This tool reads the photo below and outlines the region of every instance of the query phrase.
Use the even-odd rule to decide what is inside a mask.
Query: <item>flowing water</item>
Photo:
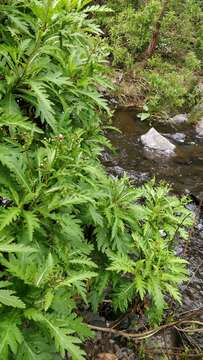
[[[171,184],[176,192],[181,193],[188,189],[194,195],[200,197],[203,192],[203,139],[197,138],[195,133],[195,129],[190,125],[168,126],[160,123],[153,125],[159,132],[173,142],[176,146],[176,155],[172,157],[167,157],[148,150],[141,145],[140,136],[148,131],[151,128],[149,124],[136,119],[136,114],[132,111],[120,111],[115,113],[114,120],[114,126],[121,130],[121,133],[112,132],[109,136],[114,146],[117,150],[116,156],[106,156],[105,162],[106,166],[111,168],[114,172],[121,173],[126,170],[131,177],[140,182],[154,176],[158,179],[163,179]],[[186,134],[184,142],[173,140],[173,136],[178,133]]]
[[[113,125],[118,128],[121,132],[111,132],[108,135],[116,150],[115,156],[108,153],[104,155],[104,163],[111,173],[119,176],[126,172],[138,184],[142,183],[147,180],[155,176],[157,180],[165,180],[173,186],[174,192],[181,194],[187,192],[193,195],[195,200],[201,204],[203,197],[203,140],[197,137],[194,128],[190,125],[171,126],[158,123],[153,125],[157,130],[176,145],[176,152],[174,156],[170,157],[164,156],[148,150],[144,148],[140,141],[140,136],[148,131],[151,126],[147,123],[136,119],[136,114],[132,111],[119,111],[115,113]],[[186,311],[200,307],[203,307],[203,213],[194,229],[193,229],[188,247],[187,255],[190,265],[190,282],[182,287],[183,299],[183,305],[177,311]],[[194,345],[203,349],[203,336],[195,336],[189,340]],[[196,319],[203,321],[203,311]],[[197,212],[198,206],[194,204],[190,207]],[[185,138],[183,142],[183,135],[177,135],[177,133],[185,134]],[[179,252],[180,256],[183,251],[180,246]],[[176,139],[174,141],[174,134]]]

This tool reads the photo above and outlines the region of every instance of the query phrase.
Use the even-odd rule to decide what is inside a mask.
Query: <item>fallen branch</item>
[[[152,329],[145,331],[137,333],[130,333],[126,331],[120,330],[118,330],[114,328],[104,327],[100,327],[89,324],[87,324],[92,330],[104,332],[114,334],[117,336],[134,339],[140,340],[148,338],[153,336],[164,330],[171,328],[173,328],[181,332],[198,332],[203,333],[203,322],[194,320],[187,320],[184,318],[173,321],[173,322],[170,323],[162,325],[154,329]],[[181,324],[201,325],[202,327],[202,328],[197,329],[197,328],[192,329],[190,328],[181,328],[177,325],[183,325]],[[193,316],[196,312],[196,314],[200,312],[201,310],[203,313],[203,307],[193,310],[189,313],[187,313],[186,318]]]

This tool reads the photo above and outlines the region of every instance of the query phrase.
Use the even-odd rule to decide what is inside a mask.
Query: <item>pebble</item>
[[[203,228],[203,224],[199,223],[196,227],[198,231],[201,231]]]

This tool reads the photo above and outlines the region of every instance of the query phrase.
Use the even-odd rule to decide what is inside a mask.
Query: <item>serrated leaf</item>
[[[35,352],[33,350],[29,344],[24,340],[22,344],[20,345],[19,350],[17,355],[16,360],[46,360],[48,354],[38,354]]]
[[[5,166],[11,171],[12,175],[15,175],[15,177],[18,182],[18,183],[22,184],[25,189],[29,192],[31,192],[31,188],[30,186],[29,179],[26,177],[25,172],[24,166],[25,164],[24,159],[22,154],[18,149],[11,147],[0,145],[0,162]]]
[[[52,303],[54,296],[54,290],[52,289],[48,289],[45,295],[44,300],[44,310],[47,311],[50,307]]]
[[[54,262],[51,252],[48,256],[46,261],[40,272],[36,274],[35,286],[36,285],[38,287],[44,282],[52,271],[54,266]]]
[[[81,342],[78,338],[68,335],[68,330],[63,328],[59,328],[49,321],[48,319],[43,320],[47,323],[51,334],[55,342],[56,350],[59,351],[62,356],[65,356],[65,350],[67,350],[74,360],[84,360],[85,358],[85,354],[84,350],[80,349],[79,344],[80,346]]]
[[[7,360],[11,349],[12,354],[16,354],[18,347],[19,344],[23,341],[23,337],[21,332],[20,332],[15,314],[13,315],[9,315],[9,313],[5,321],[1,319],[0,326],[0,350],[1,358]]]
[[[133,300],[133,296],[135,295],[135,286],[133,282],[126,281],[126,282],[119,286],[113,296],[113,304],[115,309],[119,309],[124,312],[125,311],[126,311],[128,307],[130,302]]]
[[[25,219],[28,235],[28,238],[29,242],[32,242],[33,238],[33,235],[34,231],[40,227],[40,225],[39,221],[37,217],[34,213],[30,211],[25,211],[24,209],[23,214],[23,215]]]
[[[35,114],[41,116],[42,124],[45,120],[53,130],[56,131],[57,126],[56,121],[54,116],[55,114],[53,106],[53,104],[50,100],[45,88],[43,87],[42,83],[38,82],[31,81],[30,84],[31,88],[33,91],[37,101],[36,102],[36,107],[37,113]]]
[[[11,290],[1,289],[0,290],[0,303],[1,303],[7,306],[11,306],[17,308],[25,308],[25,304],[16,296],[14,294],[15,292]]]
[[[40,312],[33,308],[31,309],[25,310],[25,314],[29,319],[33,319],[34,321],[38,321],[42,323],[46,326],[50,333],[51,338],[53,338],[55,345],[57,351],[60,352],[61,356],[64,357],[65,355],[65,351],[66,351],[71,355],[74,360],[85,360],[85,352],[78,346],[81,344],[81,340],[77,337],[71,336],[69,334],[74,332],[69,328],[68,320],[67,323],[67,327],[65,327],[64,321],[62,326],[61,327],[57,325],[57,318],[55,322],[46,316],[43,316]]]
[[[0,231],[1,231],[7,226],[14,221],[15,221],[20,214],[20,209],[15,207],[11,207],[11,208],[1,210],[0,215]]]
[[[22,244],[1,244],[0,242],[0,252],[4,252],[13,253],[11,252],[20,253],[31,253],[36,252],[39,250],[37,249],[32,247],[26,246]]]
[[[94,263],[91,259],[85,258],[80,258],[76,259],[72,259],[69,261],[70,263],[71,264],[84,265],[89,267],[98,268],[98,265]]]
[[[92,278],[97,276],[97,273],[88,271],[87,271],[83,273],[78,273],[71,275],[66,279],[60,283],[61,284],[57,286],[59,287],[64,286],[71,286],[75,284],[77,284],[78,281],[85,281]]]
[[[31,123],[26,119],[28,118],[24,118],[20,115],[7,115],[2,114],[4,115],[0,116],[0,128],[4,126],[18,128],[31,132],[43,133],[43,131],[38,128],[33,124],[29,124]]]
[[[135,277],[135,281],[136,291],[138,292],[141,299],[142,301],[144,298],[144,296],[146,292],[146,282],[142,278],[140,274],[136,274]]]
[[[181,295],[178,289],[174,287],[174,286],[167,283],[165,283],[165,287],[166,289],[173,298],[181,304],[182,303],[181,299]]]

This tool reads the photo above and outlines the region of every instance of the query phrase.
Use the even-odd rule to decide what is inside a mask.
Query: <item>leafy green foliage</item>
[[[123,70],[124,78],[133,89],[130,93],[137,104],[137,99],[143,99],[141,106],[149,106],[149,113],[154,117],[160,116],[165,117],[178,111],[191,109],[194,104],[198,101],[198,97],[195,93],[195,85],[202,69],[202,58],[203,38],[202,34],[203,12],[201,1],[197,0],[181,1],[183,0],[170,0],[166,1],[158,0],[143,1],[117,0],[108,0],[106,3],[114,10],[113,14],[107,14],[102,17],[98,15],[98,19],[105,31],[106,37],[106,42],[110,45],[112,66],[119,68],[118,73]],[[124,80],[119,86],[117,93],[123,95],[129,95]],[[151,43],[154,47],[152,53],[152,59],[147,57],[147,50]]]
[[[190,92],[190,96],[195,98],[195,84],[196,82],[191,68],[196,66],[195,63],[187,66],[181,69],[180,68],[177,74],[177,69],[176,65],[168,63],[162,59],[159,55],[156,55],[147,61],[147,67],[142,74],[150,93],[147,100],[147,104],[151,113],[164,112],[168,114],[174,113],[174,109],[180,109],[184,107],[188,109],[187,98],[189,90]],[[190,58],[185,57],[185,61],[190,61]],[[193,103],[190,99],[192,106]],[[196,60],[198,64],[198,60],[196,59]]]
[[[101,108],[107,109],[106,103],[96,90],[97,84],[108,85],[103,77],[105,49],[100,47],[99,29],[89,17],[89,13],[107,11],[105,7],[87,7],[90,1],[33,1],[29,3],[25,1],[6,1],[0,5],[0,34],[1,38],[0,55],[1,80],[0,87],[0,194],[1,198],[0,217],[0,261],[2,270],[1,277],[0,302],[1,323],[0,350],[0,359],[55,359],[54,352],[64,356],[66,351],[75,359],[84,359],[84,352],[80,348],[81,339],[92,334],[74,314],[77,297],[86,302],[87,285],[96,274],[96,266],[89,256],[93,249],[84,236],[85,228],[80,219],[79,210],[80,205],[88,203],[94,204],[95,200],[91,196],[90,171],[96,165],[102,142],[108,145],[99,128]]]
[[[60,359],[68,353],[75,360],[85,359],[85,354],[81,347],[82,341],[93,334],[78,315],[81,304],[91,303],[95,310],[109,288],[114,295],[119,286],[121,290],[117,306],[123,311],[138,293],[141,301],[147,293],[151,298],[155,311],[155,320],[160,322],[165,293],[169,293],[179,301],[178,285],[185,277],[185,268],[183,262],[171,253],[175,235],[186,236],[185,227],[191,225],[191,217],[183,205],[186,201],[167,197],[167,187],[148,185],[144,188],[133,188],[126,177],[119,179],[108,177],[99,161],[101,150],[110,145],[103,135],[101,121],[103,111],[109,112],[106,102],[97,91],[98,86],[108,86],[104,66],[106,50],[100,37],[100,31],[89,14],[110,11],[104,7],[91,6],[89,0],[54,1],[50,0],[12,1],[7,0],[0,4],[0,72],[0,270],[0,359],[5,360],[29,360]],[[158,232],[162,229],[167,233],[167,241],[163,240]],[[153,283],[149,285],[148,268],[154,274]],[[126,273],[131,275],[126,287],[123,283]],[[167,258],[173,270],[164,265]],[[135,268],[140,276],[135,279]],[[158,304],[158,294],[163,301]],[[145,205],[139,204],[144,197]]]
[[[142,210],[142,216],[136,218],[140,225],[132,228],[132,237],[134,241],[133,249],[125,253],[109,253],[111,264],[108,269],[112,271],[123,275],[118,281],[113,292],[113,299],[115,307],[125,311],[129,304],[133,301],[135,291],[140,299],[148,298],[150,301],[150,306],[148,309],[149,320],[153,323],[162,320],[163,312],[166,307],[165,295],[168,293],[177,301],[181,302],[181,297],[177,287],[178,284],[187,279],[187,271],[185,267],[186,261],[175,256],[173,248],[174,243],[178,234],[186,240],[187,234],[182,227],[183,224],[190,226],[191,222],[190,212],[184,206],[186,199],[183,198],[181,203],[176,197],[168,197],[167,195],[169,190],[167,186],[162,185],[156,189],[147,184],[140,193],[140,197],[145,200]],[[124,275],[129,277],[127,282]]]
[[[160,9],[160,1],[152,0],[145,5],[147,6],[143,6],[135,12],[135,8],[129,3],[127,7],[124,3],[122,10],[120,12],[116,13],[114,18],[110,18],[106,20],[108,28],[110,35],[110,40],[112,44],[114,60],[114,64],[132,66],[136,58],[139,58],[140,53],[144,51],[148,44],[150,40],[152,28],[156,20],[157,15]]]

